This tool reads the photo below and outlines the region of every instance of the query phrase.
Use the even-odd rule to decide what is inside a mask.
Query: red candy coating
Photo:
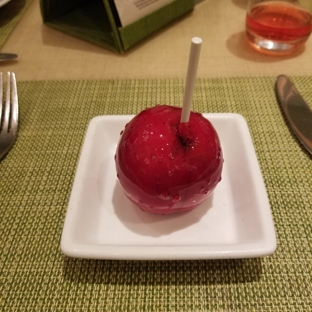
[[[201,203],[209,196],[221,179],[223,160],[222,152],[218,136],[211,123],[199,113],[191,112],[189,123],[180,123],[181,113],[181,108],[165,105],[158,105],[143,111],[136,116],[126,125],[125,129],[121,134],[115,157],[117,174],[121,186],[128,198],[143,210],[159,214],[164,214],[189,210]]]

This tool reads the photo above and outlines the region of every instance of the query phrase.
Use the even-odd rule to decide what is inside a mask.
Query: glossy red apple
[[[205,200],[211,193],[221,179],[223,160],[222,152],[218,136],[211,123],[199,113],[191,112],[189,123],[180,123],[181,113],[181,108],[164,105],[159,105],[143,111],[136,116],[126,125],[119,142],[115,157],[117,174],[122,188],[129,199],[144,211],[161,214],[190,210]]]

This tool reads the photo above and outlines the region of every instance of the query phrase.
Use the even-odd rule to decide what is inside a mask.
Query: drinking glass
[[[248,0],[248,3],[246,19],[246,32],[250,45],[259,52],[272,55],[286,55],[291,53],[306,42],[309,37],[312,30],[312,0],[286,0],[282,1],[264,0]]]

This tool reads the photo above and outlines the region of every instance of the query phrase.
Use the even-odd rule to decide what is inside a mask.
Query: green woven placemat
[[[250,129],[268,193],[276,230],[278,247],[273,255],[262,258],[235,260],[193,261],[123,261],[71,259],[61,254],[59,244],[68,202],[79,155],[87,125],[92,117],[104,114],[132,114],[157,103],[181,105],[183,97],[184,81],[177,79],[158,80],[90,81],[56,81],[22,82],[18,84],[20,104],[20,127],[18,139],[12,150],[0,163],[0,214],[1,256],[0,311],[222,311],[311,311],[311,216],[312,158],[300,147],[288,128],[281,114],[273,89],[275,77],[256,78],[201,79],[197,81],[194,99],[194,110],[204,112],[234,112],[242,114],[246,119]],[[293,77],[294,82],[307,100],[312,104],[312,77]]]
[[[33,0],[13,0],[8,3],[2,7],[0,7],[0,49],[2,48],[5,42],[12,32],[22,16],[30,4]]]

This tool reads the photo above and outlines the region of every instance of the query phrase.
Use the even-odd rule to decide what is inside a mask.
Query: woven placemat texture
[[[256,78],[198,79],[195,90],[193,110],[203,112],[233,112],[241,114],[246,118],[252,137],[270,201],[279,246],[274,254],[263,258],[229,260],[197,261],[124,261],[75,259],[64,256],[60,250],[60,239],[76,168],[86,129],[92,117],[105,114],[134,114],[147,107],[163,103],[178,105],[182,104],[184,84],[183,79],[82,81],[43,81],[18,83],[20,107],[20,126],[18,138],[12,150],[0,163],[0,233],[1,237],[0,256],[1,260],[0,311],[225,311],[311,311],[312,303],[311,267],[312,159],[298,143],[283,118],[274,93],[275,78],[271,77]],[[312,77],[291,77],[307,100],[312,104]]]
[[[2,7],[0,7],[0,49],[2,48],[5,42],[12,32],[22,16],[30,4],[33,0],[13,0],[8,3]]]

